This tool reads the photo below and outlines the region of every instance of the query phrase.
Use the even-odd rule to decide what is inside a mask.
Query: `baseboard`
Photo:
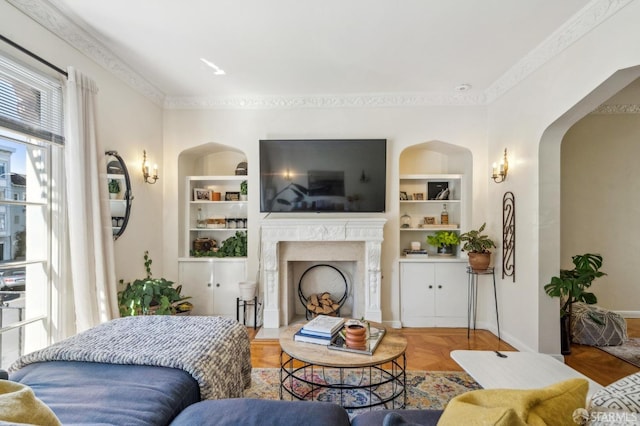
[[[614,312],[619,314],[620,315],[624,318],[640,318],[640,311],[614,311]]]
[[[383,321],[382,323],[384,326],[396,329],[398,329],[402,328],[402,323],[399,321]]]

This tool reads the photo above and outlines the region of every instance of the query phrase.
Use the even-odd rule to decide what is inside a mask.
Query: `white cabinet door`
[[[213,300],[213,311],[215,315],[225,316],[232,318],[236,318],[237,297],[239,296],[239,282],[246,280],[246,260],[239,260],[237,261],[228,261],[215,263],[214,270],[213,291],[214,295]]]
[[[410,327],[467,327],[467,283],[466,264],[459,262],[446,263],[424,262],[400,262],[401,307],[401,319],[403,326]]]
[[[401,263],[400,269],[401,301],[401,320],[404,326],[411,327],[427,327],[434,326],[435,306],[435,289],[434,285],[435,269],[435,264],[427,263]]]
[[[236,300],[239,295],[239,288],[238,283],[246,280],[246,261],[243,257],[236,259],[220,259],[185,261],[179,261],[179,282],[182,286],[182,295],[191,296],[190,302],[194,305],[192,315],[219,315],[236,319]]]
[[[466,263],[441,263],[436,266],[435,274],[436,302],[435,313],[436,317],[441,318],[437,321],[437,325],[462,327],[467,325],[467,282]]]
[[[214,315],[214,299],[213,286],[214,278],[213,276],[214,270],[212,262],[179,262],[179,284],[182,285],[182,294],[192,297],[188,301],[193,304],[192,315]]]

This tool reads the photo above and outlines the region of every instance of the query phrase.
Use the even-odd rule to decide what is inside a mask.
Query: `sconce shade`
[[[508,170],[507,147],[504,150],[503,158],[499,164],[493,163],[492,169],[492,173],[491,177],[495,183],[501,183],[507,178]]]
[[[158,172],[158,168],[157,164],[154,164],[153,169],[154,170],[150,170],[149,164],[147,160],[146,149],[143,152],[143,157],[142,170],[143,174],[144,182],[150,184],[154,184],[159,179]]]

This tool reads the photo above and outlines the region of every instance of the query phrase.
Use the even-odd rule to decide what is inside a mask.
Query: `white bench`
[[[451,357],[457,363],[485,389],[503,388],[508,389],[529,389],[545,387],[557,382],[572,378],[583,378],[589,381],[588,401],[595,392],[601,390],[602,386],[575,370],[547,354],[529,352],[499,351],[507,357],[501,357],[494,351],[464,350],[456,350],[451,352]]]

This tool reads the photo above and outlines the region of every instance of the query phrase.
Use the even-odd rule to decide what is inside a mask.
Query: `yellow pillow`
[[[467,392],[452,399],[446,407],[439,421],[437,426],[478,425],[503,425],[507,426],[532,425],[576,426],[572,416],[576,409],[585,407],[588,388],[588,381],[584,379],[569,379],[544,388],[527,390],[495,389],[480,390]]]
[[[49,426],[62,425],[51,409],[35,396],[31,388],[26,385],[6,380],[0,380],[0,423],[4,422],[36,425]]]

